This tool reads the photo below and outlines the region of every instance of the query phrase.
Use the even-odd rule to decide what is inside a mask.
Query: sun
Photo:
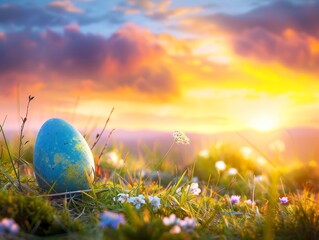
[[[252,119],[249,124],[251,128],[260,131],[270,131],[275,129],[279,127],[279,122],[278,118],[274,115],[268,114],[261,114],[263,115],[259,115]]]

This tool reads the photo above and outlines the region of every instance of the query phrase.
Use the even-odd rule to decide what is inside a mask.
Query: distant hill
[[[269,145],[273,142],[278,139],[285,143],[286,149],[281,155],[287,161],[298,158],[304,161],[314,160],[319,162],[319,129],[313,128],[292,128],[290,129],[280,130],[265,132],[259,132],[250,130],[235,132],[223,132],[211,134],[186,133],[190,140],[190,145],[184,145],[176,144],[170,154],[169,158],[178,158],[183,161],[186,160],[191,161],[200,150],[208,148],[221,141],[228,144],[232,144],[236,146],[247,146],[261,152],[267,156],[272,157],[274,153],[270,151]],[[124,151],[136,156],[142,155],[147,151],[152,151],[162,155],[166,152],[173,140],[172,132],[165,132],[145,130],[135,131],[116,129],[112,135],[109,142],[109,146],[113,146],[121,147]],[[25,139],[30,139],[30,144],[34,144],[36,132],[26,132]],[[90,146],[94,142],[95,134],[101,130],[96,129],[94,133],[87,137]],[[101,146],[104,144],[109,133],[107,129],[100,141]],[[6,131],[7,138],[12,139],[17,136],[18,132],[17,133]],[[0,142],[2,139],[2,135],[0,135]]]

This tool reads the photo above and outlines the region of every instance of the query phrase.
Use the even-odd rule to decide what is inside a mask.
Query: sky
[[[27,127],[36,130],[48,119],[54,117],[62,118],[81,128],[102,127],[110,112],[114,108],[109,127],[130,130],[183,131],[209,134],[224,131],[238,131],[246,129],[256,129],[262,131],[284,128],[303,127],[318,127],[319,111],[319,1],[299,0],[196,0],[120,0],[116,1],[94,0],[20,0],[10,1],[0,0],[0,121],[6,129],[18,129],[25,114],[28,95],[36,96],[30,105]]]

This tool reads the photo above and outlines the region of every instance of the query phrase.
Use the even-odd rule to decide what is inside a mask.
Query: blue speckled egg
[[[90,189],[90,182],[93,182],[95,169],[93,156],[91,150],[83,136],[73,126],[61,119],[54,118],[45,122],[38,133],[34,149],[34,168],[38,184],[43,190],[50,191],[52,193],[58,193],[70,191],[83,190]]]

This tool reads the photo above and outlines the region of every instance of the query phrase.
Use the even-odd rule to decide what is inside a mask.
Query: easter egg
[[[90,185],[94,178],[95,169],[93,156],[90,148],[80,132],[71,125],[62,119],[54,118],[45,122],[39,131],[34,148],[34,169],[37,181],[39,185],[43,190],[50,191],[50,193],[58,193],[90,189]]]

